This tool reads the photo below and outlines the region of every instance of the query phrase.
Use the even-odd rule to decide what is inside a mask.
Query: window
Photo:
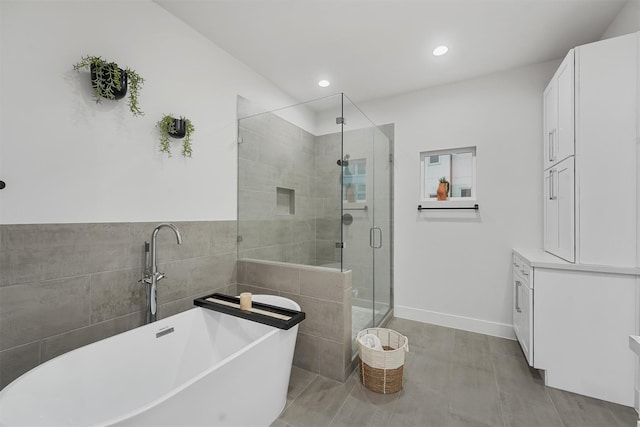
[[[436,193],[441,177],[449,183],[448,202],[456,202],[474,201],[476,197],[475,169],[476,147],[466,147],[453,149],[421,152],[421,202],[437,202]]]
[[[350,159],[347,164],[343,167],[343,200],[349,203],[361,203],[366,202],[366,159]]]

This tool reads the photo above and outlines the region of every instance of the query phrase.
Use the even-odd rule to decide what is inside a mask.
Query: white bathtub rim
[[[115,418],[110,419],[105,422],[94,424],[90,427],[99,427],[115,424],[124,421],[142,413],[158,405],[192,385],[206,377],[221,366],[225,364],[229,361],[248,351],[262,342],[279,333],[279,329],[274,328],[274,330],[270,331],[256,340],[253,341],[248,345],[226,357],[211,367],[203,371],[180,385],[173,388],[168,392],[149,402],[133,410]],[[198,309],[207,310],[200,307],[196,307]],[[249,322],[250,320],[243,319]]]
[[[84,349],[84,348],[100,342],[107,343],[115,339],[118,339],[119,335],[132,331],[136,329],[145,327],[153,323],[148,323],[126,331],[118,333],[109,337],[107,337],[91,343],[83,345],[79,347],[61,354],[48,360],[29,370],[14,380],[0,391],[0,396],[7,392],[17,384],[19,379],[24,375],[32,375],[44,368],[59,358],[74,354],[79,351]],[[196,306],[192,308],[176,314],[177,315],[184,314],[193,310],[201,309]],[[168,318],[166,318],[158,320],[160,321],[165,320]]]
[[[121,416],[109,420],[105,423],[94,424],[90,427],[99,427],[114,424],[126,420],[142,413],[160,404],[200,380],[206,377],[221,366],[225,364],[229,361],[247,352],[254,347],[273,336],[281,332],[289,332],[273,327],[272,330],[252,342],[248,345],[233,353],[206,370],[193,377],[179,386],[175,387],[169,392],[162,395],[156,399]],[[277,302],[279,300],[291,302],[295,307],[292,309],[300,310],[299,304],[292,300],[281,296],[256,294],[254,296],[257,303],[263,296],[270,297],[275,297]],[[196,307],[193,309],[209,310],[201,307]],[[242,321],[253,322],[250,320],[239,318]],[[290,329],[297,331],[297,325]],[[272,301],[265,303],[274,305]],[[267,298],[264,300],[269,300],[272,298]]]
[[[202,379],[218,368],[234,358],[246,352],[273,336],[281,332],[297,331],[297,324],[289,330],[282,330],[274,327],[262,336],[203,371],[155,399],[131,411],[127,412],[122,415],[112,418],[90,425],[90,427],[99,427],[111,425],[126,420],[144,412],[163,402],[182,391],[191,385]],[[86,347],[101,341],[107,342],[118,338],[119,335],[133,330],[138,328],[132,329],[77,348],[53,358],[43,363],[24,374],[36,374],[36,372],[53,362],[59,357],[63,357],[80,350]],[[7,393],[19,382],[20,376],[0,391],[0,395]],[[296,307],[295,309],[300,310],[299,304],[292,300],[284,297],[273,295],[265,295],[268,297],[273,297],[291,302]],[[177,314],[178,315],[194,310],[201,312],[208,309],[200,307],[195,307]],[[255,294],[256,303],[262,295]],[[237,318],[242,321],[253,322],[250,320]],[[153,324],[150,323],[139,327],[144,327]],[[273,302],[265,302],[265,303],[274,305]]]
[[[125,413],[114,418],[105,419],[89,426],[96,427],[106,426],[121,422],[146,411],[163,402],[205,377],[232,359],[246,352],[265,340],[278,333],[280,329],[274,328],[273,329],[239,350],[231,354],[205,370],[160,396],[144,405],[138,407],[134,410]],[[59,357],[63,357],[79,350],[94,343],[91,343],[68,352],[47,361],[29,371],[28,374],[36,374],[38,370],[42,369],[47,365],[54,361]],[[13,386],[19,382],[18,378],[0,391],[0,397],[4,392],[8,393]],[[196,307],[177,314],[185,313],[192,310],[200,311],[209,310],[201,307]],[[116,338],[121,334],[117,334],[99,341],[108,341]],[[249,320],[238,318],[243,321],[252,322]]]

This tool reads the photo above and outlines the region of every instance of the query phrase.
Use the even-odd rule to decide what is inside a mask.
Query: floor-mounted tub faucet
[[[153,230],[151,238],[151,243],[145,241],[145,249],[148,254],[150,248],[150,256],[147,257],[146,266],[142,281],[147,285],[149,290],[148,297],[147,321],[152,322],[156,320],[157,314],[157,283],[165,277],[164,273],[159,272],[157,268],[157,258],[156,241],[157,235],[160,229],[166,227],[172,229],[176,236],[177,240],[177,244],[182,245],[182,236],[177,226],[171,223],[161,223]]]

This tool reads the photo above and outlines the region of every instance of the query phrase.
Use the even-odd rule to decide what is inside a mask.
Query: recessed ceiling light
[[[318,83],[319,86],[322,87],[328,87],[330,84],[331,83],[327,80],[320,80]]]
[[[433,55],[436,56],[441,56],[447,53],[449,49],[448,48],[447,46],[442,45],[437,47],[433,50]]]

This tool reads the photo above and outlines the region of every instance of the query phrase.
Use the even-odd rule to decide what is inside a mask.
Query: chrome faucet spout
[[[148,310],[148,320],[151,322],[156,320],[157,314],[157,283],[166,276],[163,273],[158,272],[157,263],[157,258],[156,241],[158,233],[162,228],[170,228],[175,234],[178,246],[183,242],[181,234],[177,226],[171,223],[159,223],[152,232],[150,246],[150,261],[151,265],[146,267],[143,282],[149,286]]]
[[[152,261],[151,270],[152,274],[157,272],[157,262],[156,241],[157,235],[160,229],[165,227],[173,230],[176,236],[178,246],[182,244],[182,237],[180,232],[178,228],[175,224],[169,223],[161,223],[153,229],[151,240],[151,263]]]

